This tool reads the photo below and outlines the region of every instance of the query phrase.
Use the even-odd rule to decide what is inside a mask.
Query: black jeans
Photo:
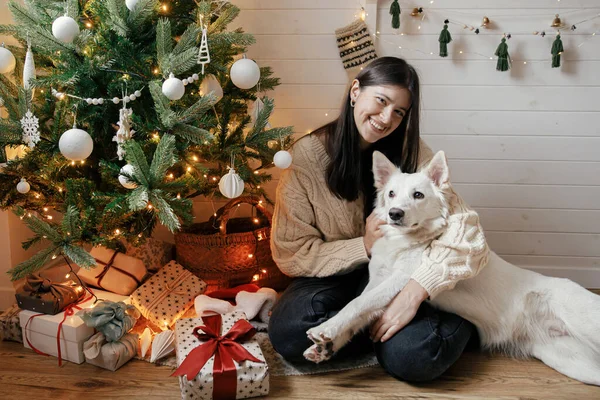
[[[355,355],[357,351],[367,351],[374,347],[380,365],[390,374],[399,380],[416,382],[433,380],[446,371],[460,356],[472,336],[477,337],[475,326],[457,315],[438,310],[425,301],[420,307],[414,319],[404,328],[387,341],[374,343],[369,340],[367,331],[358,335],[335,356],[342,357]],[[333,316],[349,302],[362,292],[368,281],[368,268],[361,268],[349,274],[322,278],[296,278],[284,292],[273,309],[268,329],[271,342],[275,350],[287,360],[293,362],[305,361],[302,353],[313,344],[306,336],[307,330],[322,323]]]

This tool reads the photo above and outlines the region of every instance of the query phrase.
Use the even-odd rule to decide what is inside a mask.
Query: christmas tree
[[[245,191],[269,200],[260,185],[271,178],[267,170],[272,164],[274,152],[289,144],[291,128],[271,128],[268,119],[273,109],[273,101],[267,97],[259,98],[260,92],[274,89],[279,83],[268,66],[259,68],[254,62],[240,57],[255,40],[240,29],[228,32],[227,27],[239,13],[239,9],[225,1],[178,1],[160,4],[155,0],[25,0],[25,5],[10,1],[9,8],[16,23],[0,27],[0,35],[12,35],[22,46],[6,46],[0,54],[0,63],[13,72],[0,76],[0,93],[8,118],[0,120],[0,147],[29,145],[24,156],[8,161],[0,173],[0,207],[14,209],[36,235],[22,245],[27,248],[40,241],[50,244],[30,259],[9,271],[14,280],[42,268],[50,259],[61,256],[83,267],[95,266],[95,261],[83,246],[87,244],[121,248],[123,239],[136,243],[150,236],[158,222],[175,232],[192,219],[192,196],[219,194],[219,180],[231,166],[245,183]],[[52,220],[54,211],[62,215],[62,221]],[[232,64],[238,69],[233,77]],[[8,64],[16,62],[15,70]]]

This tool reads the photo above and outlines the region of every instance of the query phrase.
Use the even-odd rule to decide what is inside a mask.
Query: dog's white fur
[[[459,281],[453,289],[442,292],[430,302],[437,308],[457,314],[476,325],[483,349],[498,350],[515,357],[534,357],[567,376],[589,384],[600,385],[600,297],[569,280],[544,276],[532,271],[521,269],[503,260],[492,252],[488,263],[476,277]],[[383,227],[385,235],[374,244],[369,265],[370,280],[363,293],[351,302],[335,316],[322,324],[307,331],[307,335],[315,344],[305,351],[305,358],[315,362],[325,361],[347,343],[355,334],[378,318],[388,304],[403,288],[416,268],[420,265],[423,253],[434,239],[444,232],[448,210],[441,186],[448,183],[449,173],[444,152],[437,153],[427,167],[415,174],[404,174],[381,153],[375,152],[373,156],[373,170],[377,190],[376,213],[388,223]],[[399,209],[404,212],[404,217],[395,221],[389,216]],[[413,194],[418,191],[425,196],[418,200]]]

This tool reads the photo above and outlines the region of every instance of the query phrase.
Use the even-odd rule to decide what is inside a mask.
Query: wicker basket
[[[282,273],[273,261],[270,248],[270,236],[272,217],[270,213],[255,197],[246,196],[233,199],[217,211],[216,216],[211,217],[207,222],[194,224],[183,232],[175,235],[176,251],[176,257],[178,262],[208,284],[208,291],[234,287],[238,285],[251,282],[263,287],[268,287],[278,290],[284,289],[289,283],[291,279]],[[242,203],[252,204],[258,211],[256,219],[250,217],[230,219],[230,213],[233,208]]]

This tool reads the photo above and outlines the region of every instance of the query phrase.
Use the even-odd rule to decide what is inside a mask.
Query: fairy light
[[[63,190],[61,187],[60,188],[59,186],[58,190],[61,194]]]
[[[171,173],[166,176],[170,179],[173,179],[174,178],[174,174],[172,173]]]
[[[45,217],[49,220],[52,220],[54,218],[50,215],[49,215]]]
[[[265,273],[266,275],[267,271],[266,269],[262,269],[261,271],[264,275]]]
[[[252,280],[254,281],[258,281],[260,277],[258,274],[254,274]]]
[[[43,210],[46,212],[49,210],[48,207],[43,207]]]
[[[207,175],[205,174],[202,176],[205,178],[207,178]]]
[[[159,139],[159,137],[158,133],[153,133],[152,137],[155,139]]]
[[[52,260],[56,259],[58,257],[55,255],[56,254],[52,255]]]
[[[148,204],[147,207],[149,210],[153,209],[153,208],[152,204]]]
[[[251,252],[249,255],[248,253],[248,258],[253,258],[254,256]]]
[[[263,202],[263,200],[259,200],[259,204],[262,204]]]
[[[262,187],[259,185],[258,184],[257,189],[260,189]]]
[[[257,171],[256,169],[254,172],[255,175],[258,175],[259,173],[258,169]]]
[[[82,165],[85,164],[85,160],[81,160],[80,162]]]
[[[217,181],[217,178],[215,177],[212,178],[213,181]]]
[[[71,164],[73,167],[75,165],[75,161],[72,161]]]
[[[118,235],[121,233],[119,229],[115,229],[115,234]]]
[[[196,162],[198,161],[198,157],[195,155],[191,158]]]
[[[68,273],[65,275],[65,279],[69,279],[70,277],[70,273]]]
[[[40,194],[36,194],[35,197],[37,199],[41,198],[40,197]]]
[[[164,2],[161,6],[161,8],[163,12],[167,12],[168,10],[168,5],[165,3]]]
[[[257,224],[259,223],[259,219],[258,218],[254,218],[253,221],[256,225]]]
[[[94,25],[90,22],[92,21],[86,21],[85,26],[88,28],[92,28],[93,26]]]
[[[181,198],[181,195],[179,194],[177,194],[176,198],[179,199]]]
[[[190,166],[187,167],[187,172],[191,172],[192,171],[192,167]]]

